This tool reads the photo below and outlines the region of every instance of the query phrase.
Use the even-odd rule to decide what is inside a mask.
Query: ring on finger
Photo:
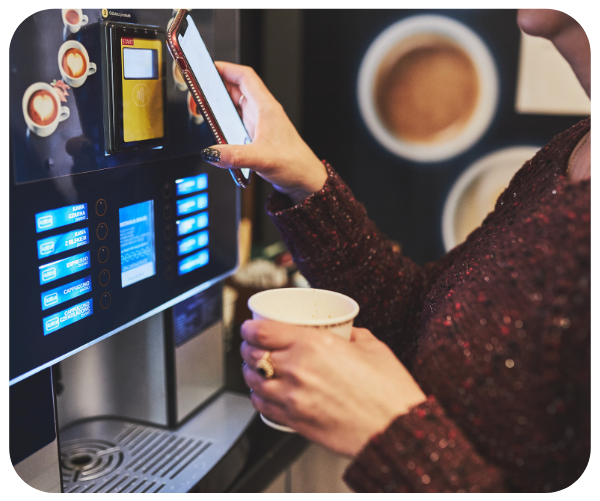
[[[267,351],[263,355],[260,359],[256,362],[255,367],[258,373],[262,375],[264,378],[269,379],[273,378],[275,374],[275,370],[270,357],[271,353]]]
[[[245,95],[241,94],[241,95],[238,101],[238,106],[241,107],[242,103],[245,98]]]

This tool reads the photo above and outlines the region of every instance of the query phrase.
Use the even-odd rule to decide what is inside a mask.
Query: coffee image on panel
[[[43,82],[39,82],[29,86],[25,92],[23,97],[22,104],[23,113],[25,121],[30,131],[41,137],[46,137],[52,134],[56,130],[58,123],[68,118],[70,114],[69,108],[60,105],[60,100],[56,92],[52,86]]]

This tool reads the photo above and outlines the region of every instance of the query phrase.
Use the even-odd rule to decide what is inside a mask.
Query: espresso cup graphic
[[[436,15],[419,15],[407,18],[390,26],[375,39],[364,56],[358,75],[358,101],[361,114],[368,128],[378,142],[391,152],[401,157],[418,162],[435,162],[449,159],[465,151],[478,141],[488,128],[496,111],[499,95],[498,73],[492,55],[480,37],[465,25],[448,17]]]
[[[58,123],[67,119],[70,115],[69,107],[61,106],[59,97],[52,86],[43,82],[38,82],[28,87],[24,94],[22,102],[22,107],[25,120],[28,127],[32,132],[41,137],[46,137],[52,134],[56,130]]]
[[[204,122],[204,118],[200,110],[191,93],[188,90],[187,100],[188,110],[190,117],[195,124],[201,124]]]
[[[70,40],[62,44],[58,53],[58,64],[63,81],[72,87],[80,87],[85,81],[88,76],[94,74],[97,69],[96,64],[90,61],[87,51],[83,45],[76,41]]]
[[[65,26],[69,32],[74,33],[78,32],[82,26],[85,26],[88,22],[88,16],[83,14],[81,9],[62,9],[62,16],[63,22]]]

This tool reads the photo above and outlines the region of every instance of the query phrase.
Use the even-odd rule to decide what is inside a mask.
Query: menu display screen
[[[177,216],[185,215],[204,209],[208,207],[208,193],[204,193],[199,195],[187,198],[181,200],[177,200]]]
[[[201,174],[201,175],[179,179],[176,180],[176,188],[177,196],[187,195],[207,189],[208,183],[208,179],[207,174]]]
[[[40,285],[48,283],[66,276],[72,275],[90,267],[90,252],[88,251],[83,253],[68,257],[39,267],[39,275]]]
[[[85,245],[89,243],[89,228],[82,228],[66,233],[57,235],[40,240],[37,242],[38,252],[38,259],[40,259],[66,251],[75,248]]]
[[[209,262],[209,253],[207,249],[206,249],[199,252],[179,261],[178,268],[179,276],[190,272],[205,265]]]
[[[180,236],[186,235],[195,231],[206,228],[208,225],[208,215],[207,211],[202,213],[182,220],[176,221],[177,227],[177,235]]]
[[[92,291],[91,276],[88,276],[64,285],[41,293],[42,310],[46,310],[76,297],[78,297]]]
[[[152,276],[156,274],[155,255],[154,212],[154,200],[143,202],[119,209],[119,218],[121,261],[121,278],[122,288],[130,285]]]
[[[189,253],[204,247],[208,245],[209,239],[208,231],[203,231],[195,235],[185,238],[178,242],[178,256],[182,256]]]
[[[88,219],[87,203],[82,204],[73,205],[39,213],[35,215],[36,223],[36,232],[41,232],[64,226]]]
[[[53,332],[78,321],[92,314],[93,312],[93,303],[92,298],[64,310],[49,316],[43,319],[43,323],[44,335],[47,335]]]

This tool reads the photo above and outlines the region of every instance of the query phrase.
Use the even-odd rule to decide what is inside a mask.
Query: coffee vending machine
[[[198,152],[215,143],[167,50],[164,36],[174,10],[57,9],[41,11],[24,20],[14,33],[10,47],[10,450],[13,467],[24,482],[44,492],[182,492],[224,489],[241,469],[247,448],[241,437],[256,415],[247,396],[225,390],[221,281],[235,271],[238,261],[237,241],[241,193],[228,172],[203,163]],[[239,56],[238,12],[194,9],[191,13],[213,58],[236,62]]]

